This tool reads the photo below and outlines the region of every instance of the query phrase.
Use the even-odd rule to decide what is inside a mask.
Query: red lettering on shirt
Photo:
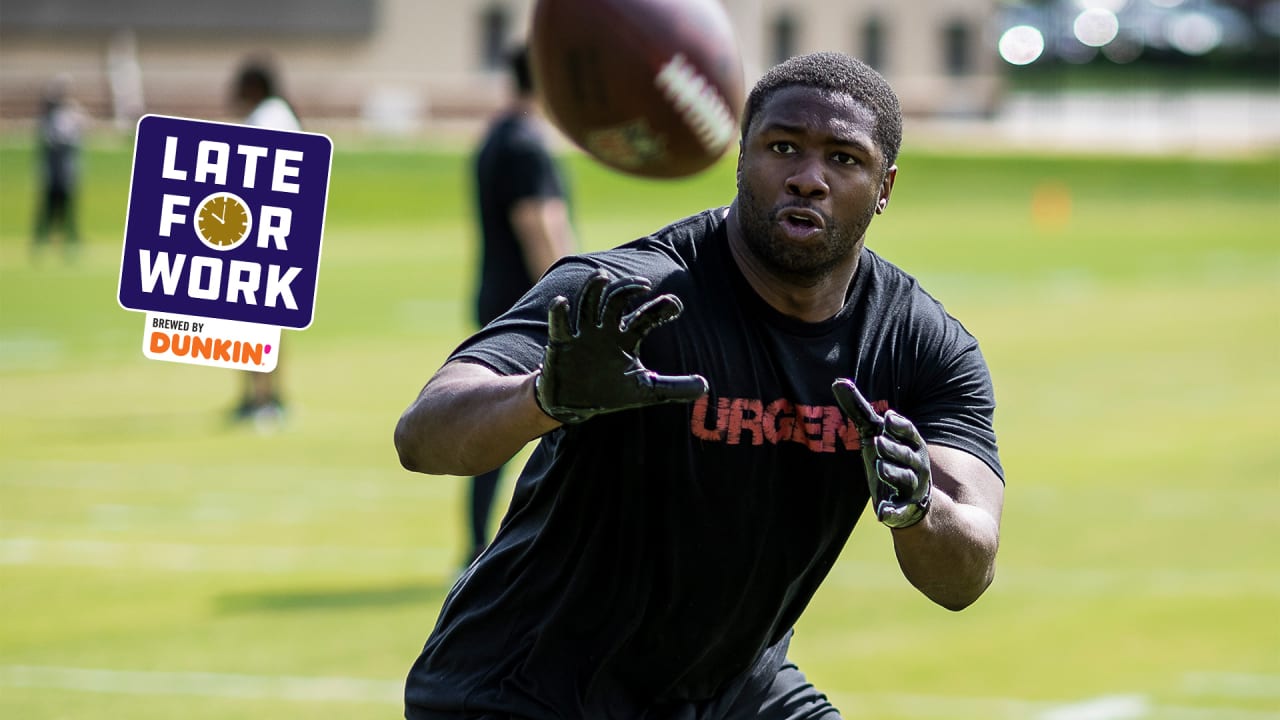
[[[845,417],[837,405],[808,406],[782,398],[764,404],[763,400],[748,398],[717,398],[713,419],[708,417],[711,410],[708,396],[703,396],[693,404],[691,415],[691,433],[700,440],[735,445],[747,444],[758,446],[767,443],[775,445],[785,442],[795,442],[813,452],[832,453],[840,449],[856,451],[861,447],[856,426]],[[882,415],[889,407],[887,400],[872,401],[873,408]]]
[[[691,429],[694,436],[704,441],[724,441],[727,424],[727,411],[729,404],[729,400],[725,398],[719,398],[714,428],[708,428],[706,424],[708,405],[708,397],[704,395],[695,402],[692,409]]]
[[[777,444],[780,440],[788,439],[791,435],[795,421],[795,409],[793,404],[785,399],[779,399],[772,402],[766,407],[763,427],[765,439],[772,444]]]
[[[762,422],[762,404],[761,400],[734,398],[730,402],[727,433],[725,441],[732,445],[741,444],[744,431],[750,435],[750,444],[755,445],[761,445],[764,441]]]

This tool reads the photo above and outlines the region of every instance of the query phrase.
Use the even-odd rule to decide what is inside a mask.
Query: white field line
[[[310,497],[375,501],[385,499],[433,499],[448,491],[441,488],[439,483],[396,480],[410,477],[409,472],[362,466],[311,465],[292,462],[247,464],[228,461],[213,466],[195,467],[188,463],[165,461],[87,461],[44,459],[0,460],[0,488],[14,487],[42,491],[64,489],[94,489],[111,491],[191,489],[226,496],[274,496],[299,488],[306,488]],[[254,486],[244,482],[210,486],[209,477],[227,478],[256,477],[264,470],[294,473],[297,477],[289,477],[269,486]],[[343,483],[326,483],[318,481],[330,477],[342,477]]]
[[[135,695],[167,695],[248,699],[372,703],[395,705],[402,704],[403,681],[339,677],[318,677],[196,672],[130,671],[54,666],[0,665],[0,687],[45,689]],[[980,718],[994,720],[1280,720],[1280,712],[1253,711],[1213,707],[1189,707],[1152,705],[1143,695],[1117,695],[1057,705],[1050,703],[1009,698],[940,696],[908,694],[865,694],[833,693],[832,700],[847,713],[858,713],[860,709],[891,709],[894,714],[920,718]]]
[[[320,545],[268,546],[108,541],[92,539],[44,539],[30,536],[0,537],[0,565],[22,565],[157,570],[188,572],[239,572],[334,571],[375,572],[390,569],[445,567],[456,561],[448,547],[364,548]],[[1120,590],[1175,596],[1280,596],[1280,575],[1241,571],[1154,569],[1138,572],[1123,570],[1045,569],[1012,569],[999,575],[993,588],[1002,593],[1041,595],[1049,587],[1057,598],[1065,590],[1077,596],[1111,595]],[[858,588],[899,586],[903,581],[897,569],[856,562],[838,564],[826,586],[852,586],[854,576]]]
[[[1168,567],[1135,569],[1063,567],[1011,567],[998,570],[991,592],[1003,594],[1034,595],[1050,594],[1059,599],[1065,596],[1082,597],[1112,596],[1119,592],[1182,597],[1232,597],[1242,595],[1261,597],[1280,597],[1280,574],[1243,569],[1231,570]],[[863,589],[868,588],[899,587],[904,581],[897,568],[889,564],[875,564],[867,562],[847,561],[837,564],[824,585]]]
[[[1204,706],[1154,705],[1147,696],[1133,694],[1103,696],[1052,707],[1034,716],[1036,720],[1275,720],[1280,718],[1280,712],[1273,712]]]
[[[1215,706],[1190,706],[1154,703],[1145,695],[1133,693],[1078,700],[1054,702],[998,697],[951,696],[891,693],[858,693],[835,692],[827,694],[846,717],[876,717],[886,715],[924,720],[1228,720],[1280,720],[1280,713]]]
[[[1263,711],[1223,708],[1212,706],[1152,706],[1150,715],[1144,716],[1144,720],[1275,720],[1280,719],[1280,712]]]
[[[1270,674],[1212,672],[1206,671],[1189,673],[1184,676],[1183,689],[1188,694],[1204,697],[1240,698],[1271,698],[1280,699],[1280,675]]]
[[[845,718],[877,717],[890,713],[894,716],[927,719],[947,718],[951,720],[956,718],[990,720],[1026,720],[1034,717],[1036,711],[1048,706],[1044,703],[1009,698],[989,697],[968,697],[891,693],[864,693],[832,692],[827,695]]]
[[[1110,695],[1056,707],[1036,716],[1037,720],[1137,720],[1148,717],[1151,709],[1149,700],[1143,695]]]
[[[319,571],[376,572],[387,569],[426,568],[448,565],[452,558],[445,548],[361,548],[330,546],[276,546],[208,545],[170,543],[132,543],[91,540],[45,540],[28,537],[0,538],[0,565],[66,566],[111,569],[136,569],[190,572],[251,572],[274,573],[290,571]]]
[[[1245,710],[1233,707],[1158,705],[1141,694],[1120,694],[1077,701],[1059,702],[1030,701],[1004,697],[964,697],[893,693],[827,693],[845,717],[874,717],[890,714],[896,717],[914,717],[921,720],[954,720],[958,718],[988,720],[1280,720],[1280,712]]]
[[[403,682],[342,677],[310,677],[234,674],[226,673],[127,671],[49,666],[0,666],[0,686],[137,695],[169,695],[251,699],[277,699],[301,701],[333,701],[398,704],[403,702]]]

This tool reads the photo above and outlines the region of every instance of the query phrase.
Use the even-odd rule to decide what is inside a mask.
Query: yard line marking
[[[0,565],[20,565],[140,569],[194,572],[277,572],[303,570],[370,572],[389,569],[448,566],[455,561],[449,549],[424,545],[411,548],[363,548],[339,546],[261,546],[177,543],[134,543],[88,539],[49,540],[30,536],[0,537]],[[1018,568],[1006,571],[997,582],[1001,593],[1044,594],[1046,588],[1068,588],[1078,596],[1100,596],[1140,587],[1163,595],[1197,596],[1247,595],[1280,598],[1280,576],[1254,572],[1151,569],[1141,573],[1117,570],[1033,570]],[[825,585],[836,587],[897,588],[903,581],[897,568],[865,562],[847,561],[838,564]]]
[[[60,363],[67,355],[64,344],[51,334],[0,334],[0,370],[48,369]]]
[[[1243,594],[1261,597],[1280,597],[1280,574],[1245,569],[1209,570],[1198,568],[1159,567],[1140,569],[1062,567],[1023,567],[1007,567],[1000,572],[991,590],[1004,594],[1039,595],[1052,594],[1056,599],[1068,594],[1077,597],[1107,597],[1119,592],[1138,593],[1162,596],[1233,597]],[[891,561],[882,563],[865,561],[841,560],[823,585],[856,588],[900,587],[902,581],[901,571]]]
[[[336,546],[284,546],[206,545],[171,543],[132,543],[89,540],[45,540],[29,537],[0,538],[0,565],[68,566],[75,567],[148,569],[187,572],[250,572],[273,573],[306,570],[339,570],[351,572],[377,572],[392,569],[431,567],[449,564],[451,555],[445,548],[360,548]]]
[[[196,488],[205,494],[229,495],[278,496],[298,487],[307,487],[309,496],[330,499],[356,498],[369,501],[410,497],[428,499],[442,496],[442,490],[431,483],[397,482],[382,469],[297,462],[242,463],[230,460],[200,467],[176,461],[90,461],[51,459],[7,459],[0,462],[6,473],[0,476],[0,487],[19,487],[43,490],[84,488],[114,490],[134,490]],[[263,467],[283,471],[298,471],[305,477],[281,478],[270,486],[259,485],[239,478],[253,478]],[[347,483],[315,485],[316,476],[344,478]],[[211,476],[231,478],[230,482],[211,489],[206,481]]]
[[[1280,712],[1273,712],[1214,707],[1198,707],[1161,705],[1153,707],[1153,717],[1159,720],[1280,720]]]
[[[1041,713],[1037,716],[1037,720],[1134,720],[1148,716],[1151,709],[1149,701],[1142,695],[1109,695],[1057,707]]]
[[[857,693],[833,691],[826,693],[832,702],[841,712],[844,717],[876,717],[890,714],[899,717],[934,719],[941,718],[982,718],[986,720],[1025,720],[1032,717],[1037,710],[1049,706],[1045,703],[1011,698],[991,697],[929,695],[901,693]]]
[[[35,688],[136,695],[176,695],[226,698],[402,704],[403,682],[345,677],[315,677],[236,674],[232,673],[131,671],[65,667],[16,665],[0,667],[0,684],[9,687]]]
[[[1280,698],[1280,675],[1218,672],[1194,672],[1185,674],[1183,684],[1186,691],[1194,695],[1239,698]]]
[[[836,691],[826,693],[846,717],[859,716],[875,717],[891,714],[897,717],[936,720],[942,718],[981,718],[985,720],[1081,720],[1139,720],[1280,720],[1280,713],[1219,706],[1187,706],[1150,703],[1147,696],[1138,693],[1110,695],[1077,702],[1053,702],[1003,697],[950,696],[896,693],[851,693]]]
[[[268,675],[203,672],[132,671],[58,666],[0,665],[0,687],[27,688],[137,695],[175,695],[226,698],[366,703],[402,705],[403,681],[343,677]],[[847,711],[857,707],[891,707],[900,714],[923,718],[954,717],[960,709],[963,717],[1051,720],[1131,720],[1155,716],[1164,720],[1280,720],[1280,713],[1213,707],[1150,706],[1143,695],[1113,695],[1063,706],[1012,698],[873,693],[835,693],[831,693],[832,700]]]

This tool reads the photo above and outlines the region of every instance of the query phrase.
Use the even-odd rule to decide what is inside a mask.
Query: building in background
[[[406,133],[485,117],[502,100],[504,50],[525,35],[534,2],[530,0],[228,0],[213,4],[195,0],[5,0],[0,5],[0,121],[31,119],[42,87],[52,73],[65,73],[92,116],[128,128],[141,112],[216,118],[226,115],[228,84],[238,57],[267,51],[289,70],[283,86],[291,102],[318,128],[345,125],[389,133]],[[792,55],[817,50],[841,50],[857,55],[882,71],[894,85],[909,116],[990,114],[999,98],[1001,80],[995,51],[997,4],[991,0],[830,0],[819,11],[797,0],[724,0],[738,33],[748,84],[771,65]]]

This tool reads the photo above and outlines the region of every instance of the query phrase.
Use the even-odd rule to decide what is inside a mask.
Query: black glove
[[[862,456],[874,510],[878,520],[891,528],[904,528],[915,524],[923,518],[928,510],[932,486],[930,462],[927,447],[913,423],[892,409],[882,417],[872,407],[850,380],[841,378],[833,382],[832,389],[838,404],[858,429]]]
[[[636,355],[640,343],[650,330],[677,317],[684,309],[676,296],[667,293],[652,299],[623,316],[631,299],[650,293],[651,286],[647,278],[633,277],[611,280],[604,271],[599,271],[584,284],[577,300],[575,324],[570,323],[570,302],[562,296],[554,298],[549,311],[549,340],[536,384],[536,396],[539,407],[549,416],[563,423],[578,423],[600,414],[670,402],[690,402],[707,393],[709,385],[701,375],[661,376],[646,369]]]

